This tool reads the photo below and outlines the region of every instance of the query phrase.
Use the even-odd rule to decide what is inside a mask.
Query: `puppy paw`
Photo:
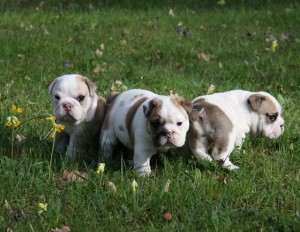
[[[225,168],[229,170],[232,170],[239,169],[239,167],[231,163],[232,164],[229,164],[223,165],[223,168]]]
[[[151,170],[150,166],[145,166],[141,167],[137,167],[135,168],[139,176],[143,177],[145,176],[149,176],[151,172]]]

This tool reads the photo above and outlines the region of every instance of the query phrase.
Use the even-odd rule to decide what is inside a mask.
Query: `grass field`
[[[300,55],[300,5],[295,1],[218,1],[167,1],[163,2],[131,1],[94,1],[61,1],[42,2],[36,1],[2,1],[0,3],[0,212],[0,231],[207,231],[300,231],[300,147],[299,143]],[[159,156],[153,167],[153,175],[141,179],[120,156],[106,165],[103,174],[96,174],[97,164],[70,164],[56,154],[51,158],[53,140],[47,134],[51,127],[50,121],[41,119],[51,115],[51,106],[47,88],[54,78],[66,73],[79,73],[88,77],[98,85],[97,94],[106,97],[111,91],[112,85],[119,79],[128,89],[141,87],[164,95],[174,91],[188,99],[205,94],[211,84],[216,85],[216,92],[234,89],[260,90],[267,91],[279,98],[284,108],[285,132],[278,140],[271,140],[248,136],[240,151],[235,150],[231,157],[232,161],[240,167],[239,171],[228,172],[214,163],[197,162],[189,152],[175,151],[169,156]],[[73,175],[75,181],[62,179],[65,171],[80,170],[89,175],[81,183],[79,176]],[[12,115],[17,116],[22,125],[14,129],[5,125],[8,117]],[[13,104],[23,109],[22,114],[10,109]],[[134,179],[138,184],[135,193],[131,186]],[[279,46],[273,46],[276,39]]]

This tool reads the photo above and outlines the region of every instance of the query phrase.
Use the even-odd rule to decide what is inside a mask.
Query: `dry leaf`
[[[203,54],[205,53],[199,53],[201,54],[197,54],[197,56],[198,60],[202,61],[209,62],[210,58],[209,55]]]
[[[62,187],[67,185],[68,184],[72,182],[81,182],[85,181],[88,177],[88,173],[86,172],[76,170],[74,171],[69,171],[65,169],[63,172],[63,176],[62,179],[58,179],[56,183],[58,187]]]
[[[127,45],[127,41],[124,39],[123,38],[120,42],[120,43],[122,46],[126,46]]]
[[[63,225],[61,228],[57,228],[57,226],[55,229],[51,229],[51,231],[56,232],[69,232],[72,230],[68,227],[70,226]]]
[[[219,181],[223,183],[225,185],[227,185],[227,178],[224,176],[222,175],[218,177]]]
[[[163,215],[165,220],[168,222],[170,222],[172,218],[172,215],[170,211],[168,211]]]

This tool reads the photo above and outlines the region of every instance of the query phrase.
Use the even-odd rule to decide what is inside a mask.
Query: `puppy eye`
[[[270,121],[273,122],[277,119],[277,115],[267,115]]]
[[[81,95],[79,97],[78,95],[77,101],[82,102],[85,98],[85,96]]]
[[[60,100],[60,96],[56,95],[53,97],[57,100]]]
[[[182,124],[182,122],[177,122],[177,126],[181,126]]]

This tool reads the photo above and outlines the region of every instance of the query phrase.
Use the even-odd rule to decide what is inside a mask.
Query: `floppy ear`
[[[86,77],[82,76],[81,79],[83,79],[81,80],[85,82],[89,90],[90,96],[93,96],[95,94],[97,86],[91,81]]]
[[[183,107],[187,112],[189,114],[192,112],[193,106],[192,102],[187,100],[183,100],[181,103],[181,104]]]
[[[250,96],[247,101],[248,103],[254,111],[258,111],[262,104],[265,99],[266,99],[265,96],[264,96],[260,94],[254,94]]]
[[[56,84],[57,78],[49,85],[48,89],[48,93],[51,94],[55,84]]]
[[[150,115],[151,111],[156,107],[161,106],[162,104],[161,100],[157,98],[155,98],[152,100],[147,104],[143,105],[143,111],[146,118]]]

